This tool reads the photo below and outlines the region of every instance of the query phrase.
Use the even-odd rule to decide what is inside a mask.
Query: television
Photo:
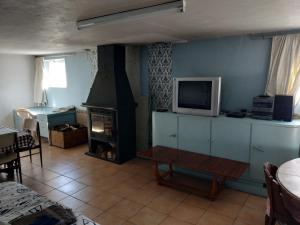
[[[221,77],[187,77],[185,78],[174,78],[173,83],[173,112],[188,114],[208,116],[219,116],[220,106],[221,80]]]

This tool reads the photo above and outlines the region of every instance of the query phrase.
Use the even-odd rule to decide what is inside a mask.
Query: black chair
[[[291,215],[284,205],[282,195],[281,188],[276,179],[276,173],[278,168],[274,165],[272,165],[272,164],[268,162],[264,164],[264,172],[268,195],[267,206],[267,210],[265,218],[265,225],[275,225],[277,220],[278,221],[285,224],[292,225],[300,225],[297,222]]]
[[[33,119],[25,119],[23,129],[25,133],[24,137],[26,141],[21,142],[20,146],[19,147],[19,152],[28,152],[28,154],[20,156],[22,157],[20,158],[29,157],[30,157],[30,161],[32,162],[32,155],[40,154],[40,162],[42,167],[43,167],[42,148],[41,140],[39,123],[37,120]],[[34,149],[38,149],[38,151],[33,153],[32,150],[36,150]]]
[[[8,134],[0,135],[0,147],[1,151],[0,156],[0,173],[7,173],[9,179],[9,177],[13,177],[14,179],[15,171],[18,174],[20,183],[22,183],[22,177],[21,166],[20,157],[18,149],[17,133],[10,133]]]

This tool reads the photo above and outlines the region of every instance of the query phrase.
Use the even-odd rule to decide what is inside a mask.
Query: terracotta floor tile
[[[35,182],[30,185],[28,185],[31,189],[40,194],[43,195],[53,190],[53,188],[44,184],[37,182]]]
[[[180,201],[174,199],[163,197],[165,196],[159,196],[154,199],[148,204],[148,207],[153,209],[159,212],[167,214],[169,213],[176,207],[180,204]]]
[[[69,196],[65,198],[60,201],[59,202],[65,206],[71,208],[75,210],[84,204],[83,202],[70,196]]]
[[[128,219],[133,216],[142,208],[143,208],[143,205],[138,203],[133,202],[126,199],[125,199],[121,201],[108,210],[107,212],[113,215],[115,215],[119,217],[124,219]]]
[[[57,189],[61,191],[70,195],[71,195],[77,192],[86,187],[87,186],[83,184],[76,181],[73,181],[69,183],[58,188]]]
[[[238,221],[242,222],[242,223],[251,225],[253,224],[262,225],[264,224],[265,212],[266,211],[262,210],[259,208],[256,209],[245,206],[246,207],[243,207],[239,213],[237,220]]]
[[[134,192],[133,192],[126,197],[128,199],[135,202],[145,205],[149,204],[153,199],[157,197],[160,193],[154,191],[150,191],[141,189],[138,189]]]
[[[169,191],[170,189],[171,188],[162,185],[158,185],[156,181],[152,181],[148,183],[142,187],[141,188],[141,189],[149,191],[154,191],[159,193],[163,193]]]
[[[266,208],[266,198],[261,197],[252,195],[249,195],[249,196],[245,204],[246,207],[247,205],[247,207],[256,209],[259,208],[263,210],[267,209]]]
[[[104,213],[99,216],[95,218],[94,217],[95,222],[99,223],[101,225],[125,225],[126,223],[126,221],[125,220],[114,215],[112,215],[108,213]]]
[[[74,197],[82,201],[87,203],[91,200],[95,198],[102,193],[101,192],[101,191],[94,187],[85,187],[85,188],[71,195]]]
[[[90,174],[90,170],[82,168],[80,169],[73,170],[64,174],[64,176],[66,176],[73,179],[77,179],[84,176],[88,174]]]
[[[89,204],[98,208],[104,211],[110,208],[116,204],[121,201],[122,198],[118,196],[108,193],[103,193],[97,197],[89,202]]]
[[[237,204],[243,206],[247,200],[249,195],[248,193],[242,192],[236,190],[230,189],[226,189],[222,190],[218,197],[218,200],[223,200],[230,203]]]
[[[121,197],[126,197],[132,194],[136,193],[137,189],[132,187],[132,186],[129,185],[124,183],[121,183],[121,184],[114,187],[108,190],[107,191],[115,195],[117,195]]]
[[[129,222],[131,222],[136,225],[157,225],[161,223],[167,216],[166,214],[160,213],[152,209],[146,207],[141,210],[133,217],[130,220],[129,218]]]
[[[29,174],[29,176],[30,176],[35,179],[41,181],[47,181],[59,176],[60,176],[60,175],[56,173],[46,169],[43,169],[39,168],[39,169],[34,171]]]
[[[52,179],[45,182],[48,185],[54,188],[57,188],[62,186],[73,181],[72,179],[64,176],[59,176],[57,177],[56,177]]]
[[[187,223],[183,221],[177,219],[173,217],[168,217],[161,223],[159,224],[162,225],[190,225],[190,223]]]
[[[53,201],[57,202],[60,201],[65,198],[69,196],[68,195],[64,193],[54,189],[54,190],[51,191],[45,194],[45,196],[52,200]]]
[[[208,212],[213,213],[218,213],[218,214],[226,216],[231,218],[234,219],[238,216],[239,210],[240,212],[241,206],[239,205],[230,203],[222,201],[215,200],[215,201],[211,203],[210,207],[208,208]]]
[[[151,182],[152,181],[148,179],[139,175],[135,175],[131,177],[124,182],[125,183],[131,186],[131,187],[138,188],[142,187],[147,184]]]
[[[76,209],[76,211],[80,211],[81,213],[91,219],[93,219],[97,217],[98,216],[103,213],[103,211],[95,207],[91,206],[87,204],[84,204],[82,205]]]
[[[210,206],[212,202],[212,201],[207,198],[201,197],[194,195],[193,196],[192,194],[188,196],[183,202],[183,203],[196,207],[204,209],[208,209]]]
[[[171,188],[168,188],[170,189],[163,193],[162,194],[163,196],[167,198],[169,198],[173,200],[182,201],[187,198],[189,194],[185,192],[181,191]]]
[[[197,224],[201,217],[205,212],[205,210],[200,208],[185,204],[180,204],[180,205],[171,211],[170,216],[171,216],[178,219],[179,220],[193,224]]]
[[[232,225],[234,221],[234,219],[224,216],[214,213],[206,212],[200,219],[200,220],[197,225]]]

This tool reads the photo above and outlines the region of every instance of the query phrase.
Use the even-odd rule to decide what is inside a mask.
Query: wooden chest
[[[51,139],[52,145],[62,148],[68,148],[82,144],[87,143],[88,139],[88,136],[87,127],[79,127],[79,128],[72,130],[58,131],[60,130],[51,130]]]

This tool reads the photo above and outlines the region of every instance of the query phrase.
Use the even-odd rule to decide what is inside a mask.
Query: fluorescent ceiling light
[[[78,30],[90,27],[100,23],[106,23],[125,19],[139,17],[143,16],[146,14],[151,14],[159,12],[166,12],[170,11],[181,12],[185,12],[185,4],[186,4],[185,0],[175,0],[177,1],[166,2],[168,3],[163,3],[151,6],[123,11],[111,14],[101,16],[83,20],[77,21],[77,26]]]

